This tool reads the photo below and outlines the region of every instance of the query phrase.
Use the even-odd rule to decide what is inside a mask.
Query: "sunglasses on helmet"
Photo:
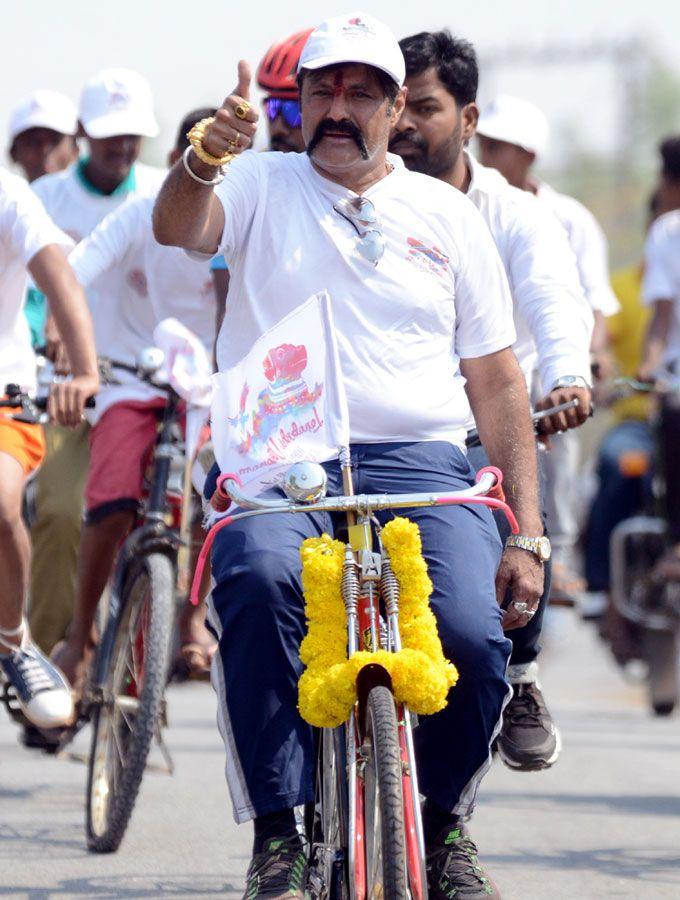
[[[264,100],[264,105],[268,118],[272,123],[281,114],[289,128],[294,128],[301,127],[301,115],[300,104],[298,100],[288,100],[279,98],[269,97]]]

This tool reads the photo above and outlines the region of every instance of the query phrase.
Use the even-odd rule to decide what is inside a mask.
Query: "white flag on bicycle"
[[[235,366],[214,376],[211,418],[215,455],[222,473],[236,473],[253,494],[277,484],[291,463],[302,460],[321,462],[337,457],[339,448],[349,444],[348,411],[333,324],[330,297],[323,291],[311,297],[259,338],[246,356]]]

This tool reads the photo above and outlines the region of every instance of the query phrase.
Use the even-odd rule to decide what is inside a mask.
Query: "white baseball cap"
[[[76,106],[68,97],[56,91],[46,89],[37,91],[25,97],[15,106],[10,115],[9,128],[9,134],[10,146],[18,135],[32,128],[47,128],[65,135],[75,135],[78,127]]]
[[[132,70],[115,68],[103,70],[94,75],[85,85],[81,94],[79,106],[79,118],[87,135],[95,139],[111,137],[119,135],[137,135],[151,138],[158,134],[159,128],[154,114],[152,94],[149,84],[140,74]]]
[[[547,119],[541,110],[529,101],[509,95],[499,95],[482,108],[477,126],[477,133],[490,138],[514,144],[539,156],[544,153],[548,142],[549,128]]]
[[[370,15],[361,11],[327,19],[312,32],[304,46],[297,69],[315,70],[327,66],[344,63],[361,63],[380,69],[388,75],[401,87],[405,78],[405,61],[396,37],[386,25]]]

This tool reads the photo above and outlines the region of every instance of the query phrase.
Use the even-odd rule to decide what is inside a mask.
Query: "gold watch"
[[[549,539],[545,536],[533,537],[511,534],[506,541],[506,547],[513,547],[525,550],[532,553],[543,563],[547,562],[551,556],[551,545]]]

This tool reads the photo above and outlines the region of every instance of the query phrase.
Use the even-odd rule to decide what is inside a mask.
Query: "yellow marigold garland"
[[[432,714],[444,708],[449,690],[457,681],[458,674],[454,666],[444,657],[435,619],[429,605],[432,586],[422,554],[422,547],[418,525],[400,516],[383,528],[382,539],[400,588],[399,623],[403,649],[397,653],[358,651],[348,660],[346,651],[347,637],[345,610],[341,592],[344,544],[325,535],[305,540],[301,548],[302,581],[308,630],[300,648],[300,659],[306,667],[298,683],[298,707],[302,717],[315,727],[334,727],[346,721],[356,700],[356,678],[361,668],[368,663],[379,663],[390,673],[396,699],[418,714]]]

